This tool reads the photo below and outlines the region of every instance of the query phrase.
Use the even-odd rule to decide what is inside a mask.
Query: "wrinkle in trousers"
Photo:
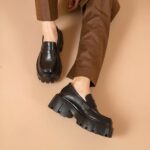
[[[81,0],[80,4],[82,11],[82,25],[79,44],[77,55],[75,61],[73,65],[69,71],[66,76],[71,79],[72,79],[77,76],[84,76],[89,78],[90,80],[90,87],[95,87],[99,76],[100,70],[101,70],[105,55],[109,36],[110,26],[111,23],[120,9],[120,5],[118,1],[119,0]],[[35,0],[36,12],[36,14],[37,20],[44,21],[53,21],[57,19],[58,17],[58,1],[56,0]]]

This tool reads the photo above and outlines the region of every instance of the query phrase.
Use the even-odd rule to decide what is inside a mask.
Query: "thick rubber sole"
[[[61,72],[59,75],[55,74],[48,75],[48,74],[43,73],[39,73],[38,68],[37,61],[36,63],[36,67],[38,79],[43,83],[53,83],[59,80]],[[62,72],[62,69],[59,71]],[[62,68],[62,67],[61,66],[61,68]]]
[[[107,137],[112,137],[113,129],[105,125],[94,120],[92,120],[86,116],[81,112],[80,112],[76,106],[66,99],[65,99],[58,94],[56,94],[50,102],[48,106],[50,108],[54,111],[60,114],[61,116],[70,118],[75,117],[76,119],[76,123],[81,127],[87,130],[96,134],[98,134]]]
[[[53,83],[59,80],[60,77],[55,75],[52,75],[48,76],[49,75],[45,76],[47,75],[42,76],[44,75],[39,75],[39,73],[37,73],[38,79],[43,83]]]

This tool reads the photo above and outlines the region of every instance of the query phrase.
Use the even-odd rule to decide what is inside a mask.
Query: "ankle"
[[[88,79],[84,77],[78,77],[74,78],[72,82],[71,82],[76,91],[77,91],[82,98],[84,98],[85,101],[85,96],[90,93],[91,93],[90,90],[90,85],[89,87],[90,82],[89,84],[89,79]]]
[[[57,42],[58,37],[57,33],[57,29],[56,25],[54,21],[44,21],[42,24],[42,30],[44,37],[44,41],[50,41]]]

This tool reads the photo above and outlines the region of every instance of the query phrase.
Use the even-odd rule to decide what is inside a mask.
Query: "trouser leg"
[[[35,2],[36,16],[37,20],[44,21],[52,21],[57,19],[58,17],[58,0],[35,0]]]
[[[83,15],[82,26],[79,45],[78,51],[75,62],[74,63],[67,75],[67,77],[71,78],[72,79],[77,76],[85,76],[89,78],[91,82],[90,83],[90,87],[95,87],[97,82],[104,58],[108,40],[109,34],[110,24],[113,19],[119,10],[120,6],[117,0],[88,0],[88,1],[84,7]]]

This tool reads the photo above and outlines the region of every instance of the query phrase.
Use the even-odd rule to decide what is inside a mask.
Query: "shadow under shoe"
[[[91,132],[107,137],[112,137],[113,130],[111,117],[109,118],[99,113],[96,107],[94,100],[90,94],[89,93],[86,97],[86,101],[80,96],[71,83],[70,83],[64,87],[58,94],[56,94],[50,102],[48,106],[53,110],[63,116],[68,118],[75,117],[76,119],[76,123],[83,128]]]
[[[62,70],[62,65],[59,53],[62,51],[63,45],[63,35],[61,31],[58,28],[57,26],[58,39],[56,44],[56,42],[47,41],[43,41],[44,37],[43,35],[42,37],[42,41],[41,50],[37,59],[36,66],[38,78],[43,82],[49,83],[50,82],[52,83],[58,80],[60,77]]]

